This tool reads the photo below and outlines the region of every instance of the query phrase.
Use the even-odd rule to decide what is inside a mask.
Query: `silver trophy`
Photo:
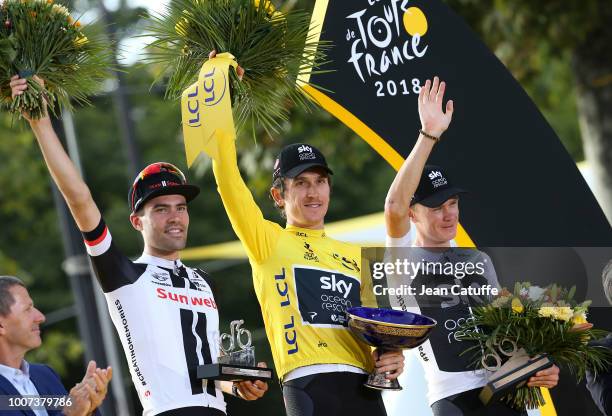
[[[228,380],[228,381],[261,380],[267,381],[272,379],[273,371],[269,368],[256,367],[255,348],[252,344],[252,337],[250,331],[240,327],[244,324],[244,320],[236,320],[230,322],[230,333],[222,333],[219,339],[219,344],[220,348],[223,353],[218,359],[216,364],[209,364],[198,366],[197,373],[197,377],[201,379]],[[243,337],[247,339],[243,343]],[[240,349],[235,349],[237,345]]]
[[[499,343],[489,347],[488,352],[483,355],[481,362],[484,368],[489,371],[487,384],[484,386],[479,395],[480,400],[486,405],[495,402],[505,395],[512,389],[522,386],[531,376],[541,370],[553,366],[553,361],[545,354],[541,354],[534,356],[529,356],[523,348],[519,349],[514,341],[509,339],[502,339]],[[495,361],[495,365],[491,365],[491,360]]]

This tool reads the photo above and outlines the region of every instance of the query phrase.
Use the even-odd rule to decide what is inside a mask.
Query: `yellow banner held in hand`
[[[205,62],[200,71],[198,80],[183,92],[181,100],[181,110],[187,165],[191,166],[201,152],[205,152],[209,156],[214,159],[218,156],[217,150],[216,135],[231,136],[235,138],[235,130],[232,113],[228,70],[231,65],[235,70],[237,66],[234,56],[229,53],[222,53]]]

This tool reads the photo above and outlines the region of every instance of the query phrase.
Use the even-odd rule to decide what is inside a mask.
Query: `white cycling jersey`
[[[473,356],[462,354],[470,345],[456,336],[461,325],[471,317],[470,305],[477,299],[482,302],[486,297],[458,295],[449,294],[432,296],[407,296],[403,295],[389,296],[389,302],[393,308],[426,315],[436,319],[438,325],[426,342],[414,349],[405,351],[405,354],[416,354],[423,365],[428,388],[428,401],[430,405],[439,400],[453,395],[484,386],[487,382],[484,369],[475,370],[471,369]],[[387,251],[389,256],[398,255],[413,262],[444,263],[463,263],[482,264],[483,272],[459,279],[454,276],[419,276],[415,277],[393,276],[388,279],[390,287],[398,287],[403,284],[414,287],[417,293],[422,290],[420,286],[426,286],[432,289],[457,285],[464,288],[479,288],[486,285],[499,289],[498,278],[492,262],[487,254],[475,249],[456,248],[455,241],[450,242],[452,248],[442,253],[413,246],[413,237],[408,234],[399,238],[386,237],[386,247],[406,247],[405,251],[393,253],[393,249]],[[399,379],[400,383],[411,375],[404,372]]]
[[[103,289],[111,317],[123,346],[132,379],[144,409],[143,415],[147,416],[185,407],[211,407],[225,412],[226,405],[218,383],[196,379],[196,369],[198,365],[216,363],[219,353],[219,319],[217,305],[214,299],[210,278],[203,270],[186,267],[179,260],[173,261],[144,254],[134,263],[114,246],[109,230],[102,220],[93,232],[82,233],[97,277]]]

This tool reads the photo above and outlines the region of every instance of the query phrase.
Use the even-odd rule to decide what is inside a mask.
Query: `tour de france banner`
[[[473,242],[478,245],[505,246],[612,246],[612,230],[589,188],[557,136],[517,81],[458,15],[439,0],[370,0],[336,1],[317,0],[313,13],[311,32],[334,45],[328,53],[329,63],[322,68],[333,71],[311,75],[310,81],[320,89],[307,88],[323,107],[351,128],[397,170],[416,142],[420,126],[417,109],[418,93],[426,80],[438,76],[447,83],[445,98],[454,100],[455,108],[452,122],[428,161],[446,168],[454,181],[470,192],[461,202],[461,222]]]

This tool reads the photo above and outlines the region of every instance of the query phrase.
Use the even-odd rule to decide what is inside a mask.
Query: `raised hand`
[[[27,79],[25,78],[20,78],[19,75],[14,75],[10,81],[11,93],[11,97],[14,99],[16,96],[23,95],[28,88]],[[44,81],[40,78],[37,75],[32,78],[39,84],[44,88]],[[32,122],[32,119],[28,113],[22,110],[22,115],[28,122]],[[47,112],[46,102],[47,101],[43,100],[43,109],[45,116]]]
[[[449,100],[446,105],[446,113],[442,107],[446,85],[445,82],[440,82],[438,77],[435,76],[432,84],[429,79],[421,89],[418,100],[418,108],[422,131],[428,134],[439,138],[448,127],[452,119],[453,109],[453,101]]]
[[[239,64],[236,68],[236,73],[240,81],[241,80],[242,80],[245,73],[245,71]],[[217,51],[213,49],[209,54],[207,58],[212,59],[216,57]]]

